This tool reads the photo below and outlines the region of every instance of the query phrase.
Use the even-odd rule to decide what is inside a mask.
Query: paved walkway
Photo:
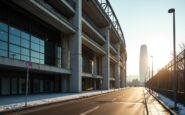
[[[147,104],[148,110],[149,115],[170,115],[170,113],[156,100],[146,89],[145,92],[145,96]]]

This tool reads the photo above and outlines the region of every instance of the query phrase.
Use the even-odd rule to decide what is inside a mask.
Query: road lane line
[[[80,114],[81,115],[86,115],[98,109],[100,107],[98,106],[95,107],[85,112]]]
[[[116,100],[118,98],[114,98],[111,100],[112,102]]]

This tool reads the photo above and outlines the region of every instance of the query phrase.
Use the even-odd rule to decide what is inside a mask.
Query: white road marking
[[[118,98],[114,98],[113,97],[112,102],[116,100]]]
[[[81,115],[86,115],[98,109],[100,107],[98,106],[95,107],[85,112],[80,114]]]
[[[125,102],[121,101],[123,102],[113,102],[111,103],[119,104],[123,103],[124,104],[137,104],[141,105],[142,104],[143,105],[145,103],[137,102]]]

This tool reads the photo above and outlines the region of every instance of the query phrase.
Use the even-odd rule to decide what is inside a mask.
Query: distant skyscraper
[[[148,63],[148,59],[147,46],[145,45],[141,45],[140,52],[140,57],[139,68],[140,80],[142,84],[144,84],[146,76],[147,76]]]

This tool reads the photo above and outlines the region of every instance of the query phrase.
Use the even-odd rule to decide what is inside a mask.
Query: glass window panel
[[[39,40],[40,42],[39,38],[32,36],[31,37],[31,42],[33,42],[39,44]]]
[[[2,79],[1,77],[1,94],[4,95],[9,95],[10,93],[10,78],[3,77]]]
[[[40,53],[40,59],[44,59],[44,54]]]
[[[18,93],[17,90],[18,86],[17,85],[17,80],[18,79],[14,78],[12,80],[11,90],[12,88],[12,94],[17,94]]]
[[[40,40],[40,45],[44,46],[44,40]]]
[[[39,52],[39,44],[31,43],[31,49]]]
[[[32,57],[31,60],[31,62],[39,63],[39,59],[35,58]]]
[[[17,44],[15,45],[20,45],[20,38],[16,36],[10,34],[10,43]]]
[[[29,56],[29,49],[23,48],[21,48],[21,54],[28,56]]]
[[[28,40],[22,39],[21,40],[21,46],[28,48],[29,48],[30,45]]]
[[[40,59],[40,64],[44,64],[44,60]]]
[[[0,41],[0,49],[7,50],[8,50],[8,43],[6,42]]]
[[[25,92],[25,87],[26,89],[25,85],[26,87],[25,80],[26,79],[21,78],[19,80],[19,94],[24,94]]]
[[[14,52],[20,54],[20,47],[15,45],[10,44],[9,46],[9,50],[12,52]]]
[[[34,51],[31,51],[31,57],[39,58],[39,53]]]
[[[24,32],[21,32],[21,37],[27,40],[29,40],[29,34]]]
[[[13,27],[10,27],[10,31],[9,29],[10,33],[11,33],[15,35],[20,36],[20,30],[17,29]]]
[[[0,50],[0,56],[7,57],[8,57],[8,52],[4,50]]]
[[[44,47],[42,46],[40,46],[40,52],[43,53],[44,53]]]
[[[9,57],[15,59],[20,59],[20,54],[17,54],[13,52],[9,52]]]
[[[0,22],[0,29],[6,31],[8,31],[8,25],[4,23]]]
[[[21,55],[21,60],[28,61],[29,61],[29,57],[27,56]]]
[[[7,32],[1,31],[0,32],[0,40],[4,41],[8,41],[8,36]]]

